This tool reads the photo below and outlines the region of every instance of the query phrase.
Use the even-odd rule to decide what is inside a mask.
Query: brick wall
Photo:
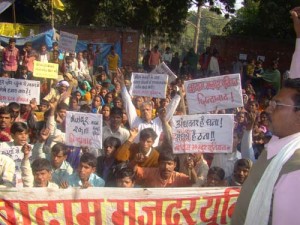
[[[137,68],[138,63],[138,59],[139,39],[140,35],[138,31],[129,29],[110,29],[106,28],[86,27],[60,27],[56,29],[78,35],[78,39],[82,40],[86,40],[92,42],[111,43],[115,43],[120,41],[122,49],[122,66],[129,65],[133,67],[133,68]]]
[[[257,56],[265,56],[265,61],[263,65],[264,69],[268,68],[273,59],[279,57],[279,69],[282,73],[290,68],[291,59],[294,49],[295,41],[277,40],[258,39],[243,37],[231,37],[217,36],[213,36],[211,40],[211,47],[216,47],[218,50],[222,59],[220,67],[223,72],[227,70],[231,71],[231,64],[234,60],[239,54],[247,54],[247,60],[250,60],[252,58],[257,59]]]

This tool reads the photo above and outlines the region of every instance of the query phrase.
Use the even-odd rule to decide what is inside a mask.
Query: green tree
[[[281,0],[246,0],[244,3],[244,7],[238,10],[236,17],[231,20],[226,26],[223,30],[229,35],[239,35],[252,36],[272,38],[279,38],[283,39],[290,38],[294,38],[294,33],[289,13],[290,10],[296,6],[300,6],[300,1],[298,0],[289,1]]]

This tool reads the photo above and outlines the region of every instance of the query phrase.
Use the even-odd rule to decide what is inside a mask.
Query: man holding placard
[[[162,125],[162,120],[158,117],[152,119],[152,114],[153,106],[152,102],[144,102],[140,109],[141,113],[141,117],[137,116],[136,110],[131,98],[126,88],[124,81],[124,76],[118,68],[118,79],[122,87],[122,98],[124,103],[124,107],[126,111],[128,118],[129,124],[131,128],[138,128],[139,132],[146,128],[151,128],[155,131],[158,136],[155,141],[153,145],[155,148],[158,144],[159,138],[163,130]],[[166,108],[166,121],[169,121],[173,115],[181,99],[180,94],[177,93]],[[139,135],[135,140],[136,143],[139,142]]]

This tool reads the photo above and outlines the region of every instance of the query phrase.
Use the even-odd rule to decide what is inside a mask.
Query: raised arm
[[[253,141],[252,134],[253,127],[256,119],[256,114],[254,113],[250,113],[248,116],[248,121],[246,127],[246,129],[244,130],[241,142],[241,150],[242,158],[244,158],[252,160],[252,162],[253,162],[257,161],[255,159],[254,150],[252,146]]]
[[[133,125],[138,118],[139,120],[139,117],[137,115],[136,109],[134,105],[133,104],[131,97],[128,92],[126,88],[124,80],[124,76],[119,68],[117,70],[117,76],[122,88],[122,100],[123,98],[124,107],[126,111],[130,127],[131,129]]]
[[[295,50],[293,56],[290,68],[290,76],[288,76],[292,79],[297,78],[299,78],[300,70],[300,62],[299,64],[300,56],[300,21],[299,17],[300,13],[300,7],[297,7],[290,11],[290,13],[293,20],[294,28],[294,29],[296,33],[296,38],[297,36]]]
[[[118,161],[127,161],[129,160],[131,156],[130,147],[134,141],[134,140],[138,134],[138,129],[136,128],[134,128],[130,130],[130,136],[127,141],[118,148],[115,154],[115,159]]]
[[[181,99],[181,95],[180,94],[179,89],[180,88],[176,87],[177,88],[177,92],[178,92],[170,102],[166,108],[166,121],[169,122],[176,110],[179,103]]]

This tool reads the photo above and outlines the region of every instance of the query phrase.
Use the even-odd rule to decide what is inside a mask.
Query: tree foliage
[[[244,7],[237,11],[237,16],[230,21],[224,29],[225,33],[231,35],[240,35],[261,37],[274,38],[278,38],[282,39],[287,38],[294,38],[294,32],[292,27],[292,23],[290,17],[289,11],[296,6],[300,6],[300,1],[298,0],[289,1],[283,0],[245,0]]]
[[[160,37],[160,41],[168,41],[173,43],[178,41],[186,26],[186,20],[189,8],[193,5],[200,6],[209,5],[210,10],[218,14],[233,13],[235,0],[217,0],[219,1],[210,0],[125,0],[62,0],[67,10],[63,11],[54,10],[54,21],[56,26],[63,25],[91,25],[103,27],[113,27],[132,28],[141,31],[148,41],[153,37]],[[51,23],[51,0],[23,0],[22,4],[35,9],[36,15],[40,17],[37,21]]]

